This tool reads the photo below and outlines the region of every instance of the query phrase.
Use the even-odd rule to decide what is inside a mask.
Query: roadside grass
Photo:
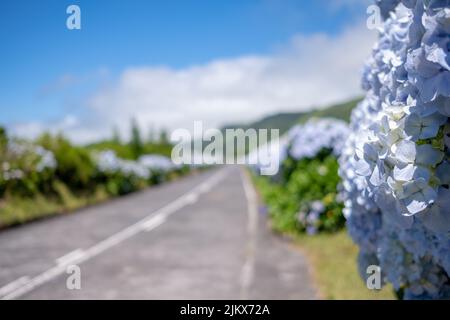
[[[103,187],[98,187],[92,194],[76,194],[70,191],[68,187],[61,183],[58,186],[58,195],[50,196],[39,193],[32,197],[26,198],[24,197],[10,196],[0,200],[0,229],[25,223],[31,221],[50,216],[67,213],[87,206],[100,203],[111,198]]]
[[[309,236],[304,234],[293,236],[294,244],[304,252],[312,265],[311,267],[312,275],[317,286],[322,299],[355,300],[379,300],[396,299],[392,285],[386,285],[380,290],[369,290],[359,275],[357,264],[358,247],[352,242],[345,229],[333,234],[325,233]]]
[[[56,193],[51,195],[40,192],[31,197],[8,195],[0,199],[0,230],[5,228],[22,224],[32,221],[51,216],[66,214],[85,207],[101,203],[110,199],[120,197],[120,195],[113,195],[107,191],[107,185],[98,185],[93,191],[77,192],[72,191],[67,185],[59,181],[54,181],[54,186]],[[171,181],[182,177],[187,174],[192,175],[207,169],[199,168],[188,172],[177,173],[175,172],[169,173],[164,181]],[[140,187],[136,191],[151,187],[164,182],[162,181],[156,181],[148,185]]]

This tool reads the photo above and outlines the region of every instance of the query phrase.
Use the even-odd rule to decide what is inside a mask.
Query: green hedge
[[[272,220],[273,228],[279,231],[290,233],[295,232],[302,233],[306,231],[311,233],[320,232],[335,232],[344,226],[345,220],[342,214],[343,205],[337,200],[337,188],[340,181],[338,174],[338,165],[336,157],[328,150],[323,150],[318,156],[312,159],[304,159],[297,161],[288,157],[283,163],[278,177],[274,179],[266,177],[255,177],[256,184],[266,204]],[[315,214],[318,219],[312,219],[311,212],[317,211],[316,206],[320,206],[320,214]]]

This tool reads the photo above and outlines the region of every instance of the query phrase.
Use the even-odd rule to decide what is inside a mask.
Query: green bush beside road
[[[190,168],[174,166],[166,156],[173,146],[165,140],[141,142],[138,131],[134,130],[134,139],[125,144],[116,139],[108,140],[86,146],[75,145],[61,135],[44,134],[34,141],[29,141],[8,136],[4,129],[0,127],[0,228],[22,223],[42,217],[70,211],[106,200],[112,197],[123,195],[175,178],[188,172]],[[142,163],[138,159],[149,154],[156,159]],[[121,158],[118,154],[124,155],[129,158]]]

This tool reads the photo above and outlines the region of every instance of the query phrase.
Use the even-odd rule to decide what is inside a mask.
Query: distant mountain
[[[349,122],[350,120],[351,112],[362,99],[363,98],[357,98],[346,102],[330,106],[324,109],[317,110],[309,112],[299,117],[298,122],[303,123],[312,118],[317,118],[330,117],[343,120]]]
[[[224,126],[222,130],[229,129],[241,128],[245,130],[250,128],[259,129],[278,129],[282,132],[286,132],[288,129],[297,123],[299,118],[306,115],[305,113],[297,112],[291,113],[279,113],[265,117],[261,119],[251,123],[247,124],[235,124]]]
[[[349,122],[352,109],[362,100],[358,98],[347,102],[330,106],[323,109],[306,112],[301,112],[279,113],[265,117],[261,119],[248,124],[233,124],[224,126],[221,130],[230,129],[234,129],[241,128],[245,130],[250,128],[259,129],[280,129],[280,135],[284,133],[297,123],[304,123],[309,119],[315,117],[331,117],[343,120]]]

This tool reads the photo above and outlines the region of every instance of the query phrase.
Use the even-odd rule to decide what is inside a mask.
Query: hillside
[[[246,129],[250,128],[259,129],[279,129],[281,135],[287,131],[294,125],[298,123],[304,123],[309,119],[315,117],[331,117],[344,120],[348,122],[350,118],[351,112],[353,109],[362,98],[358,98],[346,102],[334,105],[318,110],[307,112],[301,112],[279,113],[265,117],[261,119],[248,124],[233,124],[225,126],[221,129],[224,130],[230,128],[234,129],[239,128]]]
[[[324,109],[312,111],[307,113],[303,115],[298,118],[298,122],[303,123],[311,118],[316,117],[330,117],[343,120],[349,123],[350,119],[351,113],[354,108],[362,99],[358,98],[346,102],[330,106]]]
[[[306,113],[298,112],[294,112],[292,113],[279,113],[272,115],[270,115],[254,122],[245,125],[241,124],[241,125],[238,124],[228,125],[223,128],[223,130],[231,128],[231,129],[238,128],[247,129],[251,128],[258,129],[278,129],[282,132],[285,132],[291,127],[297,123],[299,118],[307,115]]]

